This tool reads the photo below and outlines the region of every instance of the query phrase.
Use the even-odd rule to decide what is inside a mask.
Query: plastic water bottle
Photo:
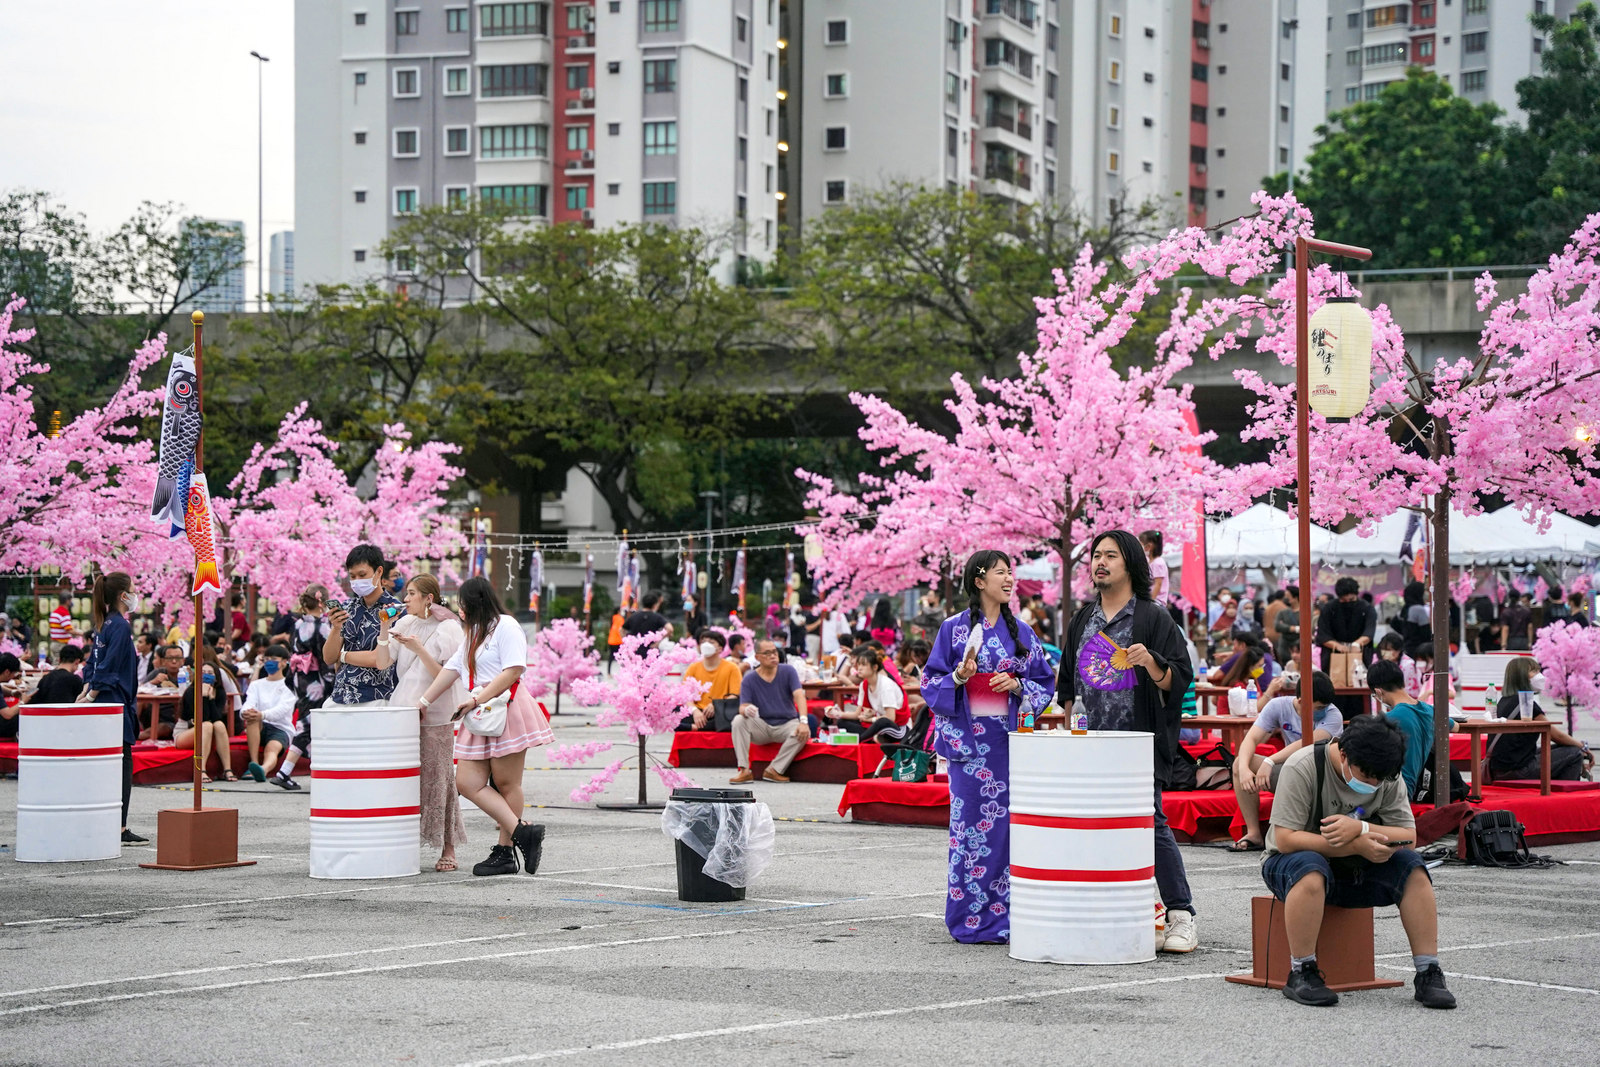
[[[1259,691],[1255,680],[1252,676],[1247,682],[1245,689],[1245,695],[1247,703],[1247,713],[1254,712],[1257,706],[1259,695]]]
[[[179,689],[187,687],[190,677],[190,672],[186,665],[185,667],[180,668],[177,678],[176,683]]]
[[[1074,703],[1070,722],[1072,734],[1086,734],[1088,730],[1088,719],[1086,706],[1082,698],[1078,696]]]

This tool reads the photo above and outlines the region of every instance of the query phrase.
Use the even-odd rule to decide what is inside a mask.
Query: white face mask
[[[374,581],[370,579],[352,579],[350,582],[350,587],[353,594],[359,597],[365,597],[371,595],[376,589],[376,585]]]
[[[129,615],[135,614],[140,610],[141,602],[139,595],[129,593],[123,597],[123,610],[124,614]]]
[[[698,647],[702,656],[709,657],[716,653],[718,649],[716,645],[709,643],[703,643]]]
[[[1540,693],[1544,691],[1545,685],[1545,676],[1541,673],[1536,673],[1531,676],[1530,681],[1532,691],[1536,693]]]

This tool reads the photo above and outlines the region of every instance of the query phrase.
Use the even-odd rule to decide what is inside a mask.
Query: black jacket
[[[1142,644],[1151,652],[1159,667],[1170,668],[1173,674],[1170,690],[1165,692],[1141,669],[1134,693],[1134,730],[1154,734],[1154,775],[1156,783],[1164,788],[1170,783],[1172,765],[1178,753],[1181,713],[1185,695],[1195,676],[1180,632],[1165,608],[1150,600],[1135,600],[1131,641],[1136,644]],[[1069,713],[1075,700],[1077,661],[1085,630],[1095,604],[1090,601],[1079,608],[1069,624],[1057,684],[1057,704]]]

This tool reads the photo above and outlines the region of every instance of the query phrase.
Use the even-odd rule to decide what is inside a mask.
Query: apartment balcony
[[[1012,171],[1002,167],[994,166],[985,167],[984,176],[984,181],[1010,185],[1022,190],[1031,190],[1032,182],[1030,173],[1025,170]]]
[[[571,177],[587,176],[595,174],[595,154],[592,149],[582,151],[580,155],[567,159],[564,164],[563,170],[564,176]]]
[[[578,91],[577,95],[566,100],[564,107],[565,115],[589,115],[595,112],[595,90],[591,88],[586,88]]]
[[[1040,21],[1039,14],[1039,5],[1033,0],[986,0],[983,10],[984,17],[1000,17],[1032,30],[1037,27]]]
[[[567,55],[592,55],[595,51],[595,37],[591,34],[579,34],[565,37],[565,50]]]

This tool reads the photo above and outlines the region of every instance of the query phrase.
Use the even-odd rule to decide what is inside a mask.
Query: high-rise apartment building
[[[294,260],[294,232],[290,230],[273,234],[270,239],[270,255],[268,275],[268,290],[271,295],[278,297],[292,297],[295,293]]]
[[[606,225],[653,220],[739,229],[729,256],[730,274],[740,256],[764,257],[775,243],[777,139],[773,108],[777,92],[777,0],[627,0],[504,2],[453,0],[296,0],[296,214],[300,284],[357,279],[386,272],[377,249],[397,222],[425,206],[459,204],[475,197],[498,201],[535,220]]]
[[[1533,13],[1549,13],[1563,20],[1569,18],[1580,0],[1416,0],[1406,3],[1374,3],[1370,0],[1328,0],[1329,64],[1327,82],[1329,110],[1376,97],[1389,82],[1403,79],[1408,66],[1420,65],[1439,74],[1455,91],[1474,103],[1494,102],[1514,121],[1524,120],[1515,89],[1518,80],[1541,73],[1540,56],[1547,42],[1528,22]]]
[[[214,279],[197,295],[187,283],[180,292],[180,305],[186,309],[223,312],[242,312],[245,307],[245,266],[244,253],[245,230],[243,221],[188,218],[180,222],[179,235],[192,259],[191,276],[198,279]]]

